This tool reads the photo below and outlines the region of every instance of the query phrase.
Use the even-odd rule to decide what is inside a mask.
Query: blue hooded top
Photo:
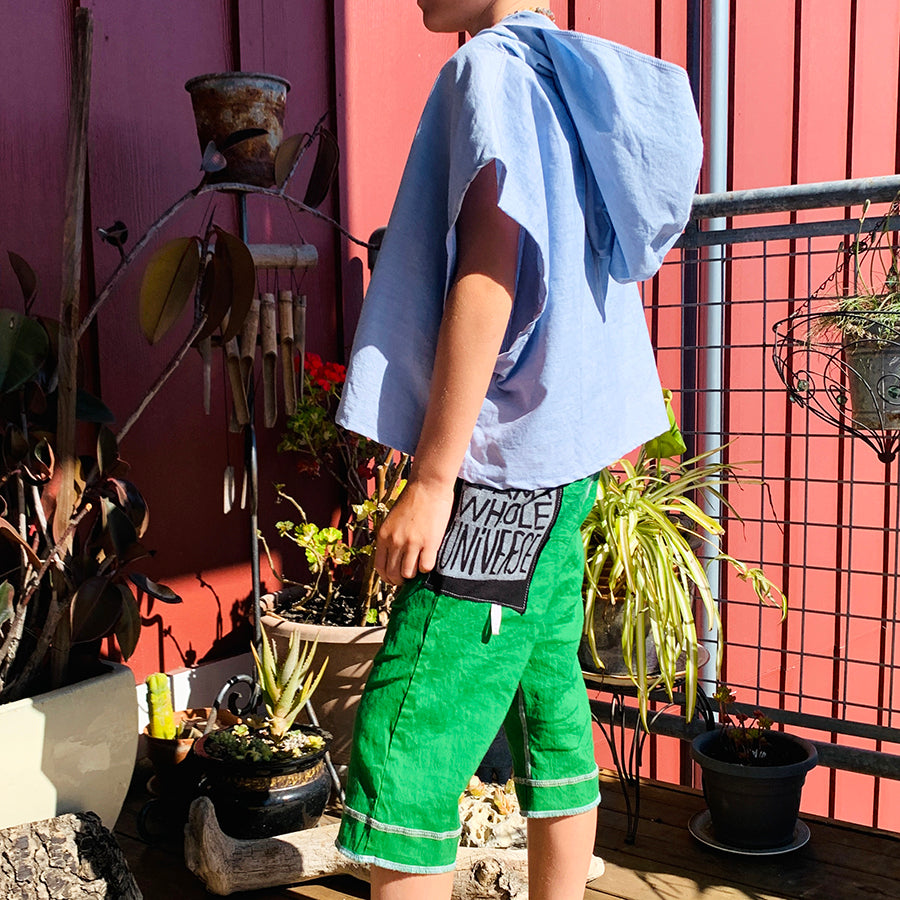
[[[537,489],[558,486],[592,474],[669,427],[637,285],[654,274],[688,220],[702,154],[700,130],[686,73],[679,67],[599,38],[558,29],[540,13],[520,12],[477,34],[440,71],[420,120],[359,321],[337,419],[343,427],[414,454],[423,421],[443,305],[457,265],[455,225],[468,186],[483,166],[496,162],[499,207],[520,225],[519,264],[512,316],[459,477],[467,481],[499,488]]]

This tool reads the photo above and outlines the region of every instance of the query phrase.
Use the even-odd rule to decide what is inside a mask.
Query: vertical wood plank
[[[457,35],[437,35],[426,32],[415,4],[386,4],[379,0],[336,0],[335,9],[337,100],[343,157],[341,165],[341,218],[353,233],[366,239],[374,229],[386,225],[418,119],[438,69],[457,48]],[[343,287],[347,344],[351,342],[367,276],[364,252],[355,247],[346,247],[343,268]]]

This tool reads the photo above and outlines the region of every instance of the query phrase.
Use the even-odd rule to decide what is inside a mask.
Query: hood
[[[588,197],[587,224],[589,236],[596,253],[609,259],[609,274],[619,282],[642,281],[654,275],[687,224],[702,160],[702,137],[687,73],[680,67],[600,38],[559,29],[538,13],[524,12],[512,16],[491,30],[501,38],[513,36],[506,49],[526,56],[534,67],[551,73],[573,122],[597,195]]]

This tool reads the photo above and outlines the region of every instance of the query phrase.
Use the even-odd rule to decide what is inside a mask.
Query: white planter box
[[[110,671],[90,679],[34,697],[0,705],[0,770],[3,774],[3,788],[0,803],[0,828],[52,817],[63,813],[95,811],[108,829],[112,829],[123,804],[134,766],[138,732],[138,719],[134,677],[127,666],[107,662]]]

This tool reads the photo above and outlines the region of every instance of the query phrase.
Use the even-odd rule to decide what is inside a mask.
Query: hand
[[[437,553],[449,520],[454,498],[452,487],[430,485],[410,479],[380,528],[377,536],[374,565],[381,578],[388,583],[397,585],[421,572],[430,572],[436,563]]]

